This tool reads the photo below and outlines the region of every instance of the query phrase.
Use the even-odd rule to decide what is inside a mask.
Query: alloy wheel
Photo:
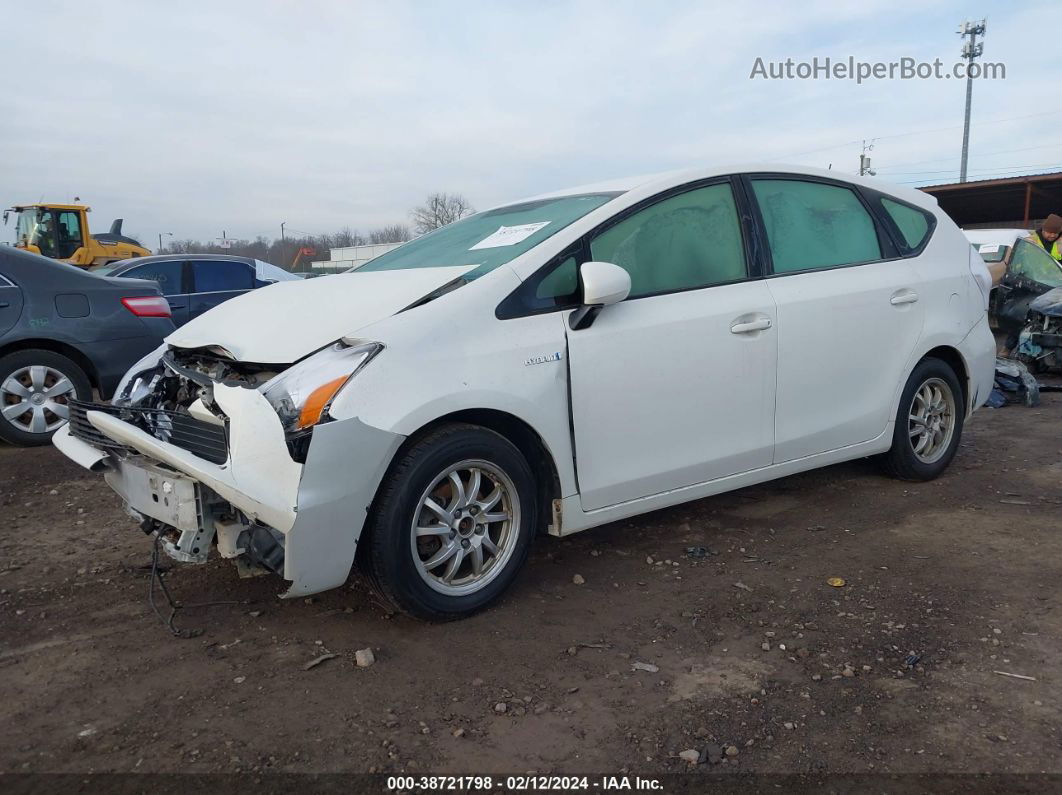
[[[418,573],[432,589],[449,596],[466,596],[479,591],[503,571],[516,546],[520,528],[520,502],[515,486],[507,474],[495,465],[483,460],[465,460],[449,467],[436,476],[421,496],[411,527],[411,549]]]
[[[0,385],[0,415],[18,430],[28,433],[39,434],[50,433],[67,421],[69,414],[68,400],[76,396],[73,382],[59,370],[45,365],[31,365],[20,368],[9,374]]]
[[[940,459],[946,452],[954,434],[957,414],[954,394],[948,383],[936,376],[926,380],[916,391],[913,397],[909,412],[909,434],[914,454],[921,463],[931,464]]]

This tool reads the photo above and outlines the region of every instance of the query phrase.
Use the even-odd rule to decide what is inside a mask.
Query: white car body
[[[474,267],[473,249],[467,266],[347,273],[319,280],[283,283],[236,298],[175,331],[166,341],[172,350],[213,348],[237,361],[289,365],[340,339],[378,342],[383,349],[340,389],[327,409],[328,421],[315,425],[304,462],[292,459],[278,414],[260,388],[216,384],[213,391],[221,416],[194,403],[191,414],[228,426],[228,459],[215,464],[104,411],[88,411],[90,425],[134,456],[95,446],[64,429],[55,436],[56,447],[86,467],[104,470],[108,481],[136,511],[182,530],[181,542],[168,547],[178,558],[203,559],[191,546],[215,533],[221,555],[240,556],[240,526],[203,527],[160,508],[141,484],[144,465],[205,485],[251,521],[267,525],[281,536],[286,597],[309,594],[342,585],[351,570],[364,520],[392,460],[407,440],[446,417],[530,434],[546,454],[536,465],[549,495],[548,533],[561,536],[660,508],[890,449],[901,394],[915,365],[929,354],[952,361],[964,389],[965,415],[980,406],[991,390],[995,347],[986,320],[986,296],[976,274],[984,268],[962,233],[926,194],[831,172],[764,164],[732,169],[700,169],[560,191],[534,200],[608,192],[616,195],[508,262],[426,303],[409,308]],[[499,319],[499,306],[549,262],[616,215],[692,184],[746,174],[772,175],[881,192],[933,217],[930,235],[919,253],[796,273],[751,275],[736,282],[624,300],[601,309],[589,328],[571,329],[572,307]],[[746,246],[763,248],[749,217],[743,216]],[[128,380],[157,361],[161,352],[130,370]],[[742,199],[742,214],[754,203],[751,192]]]

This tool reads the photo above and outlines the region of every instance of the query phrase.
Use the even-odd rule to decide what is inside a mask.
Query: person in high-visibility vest
[[[1045,250],[1057,261],[1062,262],[1062,242],[1059,235],[1062,234],[1062,217],[1056,214],[1049,214],[1039,229],[1030,234],[1027,239]]]

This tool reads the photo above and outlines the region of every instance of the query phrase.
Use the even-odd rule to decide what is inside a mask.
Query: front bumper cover
[[[355,418],[315,426],[305,465],[292,461],[280,421],[271,405],[257,390],[216,384],[213,397],[229,419],[229,460],[223,464],[213,463],[157,438],[118,418],[102,412],[88,411],[88,421],[104,435],[206,486],[254,521],[278,531],[284,538],[284,578],[292,583],[284,598],[311,594],[341,585],[349,574],[370,504],[392,458],[405,437],[364,424]],[[70,435],[65,425],[54,437],[54,445],[74,461],[93,471],[104,470],[106,480],[121,495],[133,486],[123,482],[127,476],[110,455]]]

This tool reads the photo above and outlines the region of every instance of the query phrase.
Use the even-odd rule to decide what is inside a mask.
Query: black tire
[[[966,410],[964,394],[957,376],[949,364],[937,358],[927,357],[916,365],[902,393],[897,411],[892,448],[879,459],[886,473],[898,479],[909,481],[928,481],[936,478],[947,468],[957,451],[961,438]],[[916,444],[912,439],[909,419],[916,394],[926,383],[931,382],[946,385],[954,405],[954,429],[949,440],[937,458],[931,462],[922,459],[915,451]]]
[[[430,621],[445,621],[467,617],[496,600],[511,584],[524,564],[539,521],[535,477],[522,453],[503,436],[480,426],[454,423],[434,429],[399,453],[380,486],[359,545],[359,561],[379,595],[407,615]],[[413,522],[424,516],[420,498],[448,468],[470,460],[482,461],[501,471],[514,487],[517,521],[501,526],[510,528],[512,543],[498,548],[510,550],[507,557],[476,592],[455,596],[435,590],[420,571],[414,556],[422,560],[419,543],[417,553],[412,546]],[[455,536],[425,539],[426,544],[464,543],[467,539]],[[432,549],[422,553],[430,558]],[[483,489],[490,483],[484,478]]]
[[[71,382],[73,389],[66,397],[56,396],[56,402],[62,403],[70,397],[80,400],[92,400],[92,388],[88,378],[82,368],[69,358],[55,352],[41,349],[27,349],[12,353],[0,358],[0,412],[18,403],[18,396],[6,391],[7,380],[27,367],[44,366],[51,373],[59,373]],[[25,414],[10,419],[4,414],[0,413],[0,439],[17,446],[36,446],[48,444],[58,425],[42,432],[32,432],[27,426],[31,425]],[[59,417],[49,411],[45,415],[48,425],[55,424],[46,417]]]

